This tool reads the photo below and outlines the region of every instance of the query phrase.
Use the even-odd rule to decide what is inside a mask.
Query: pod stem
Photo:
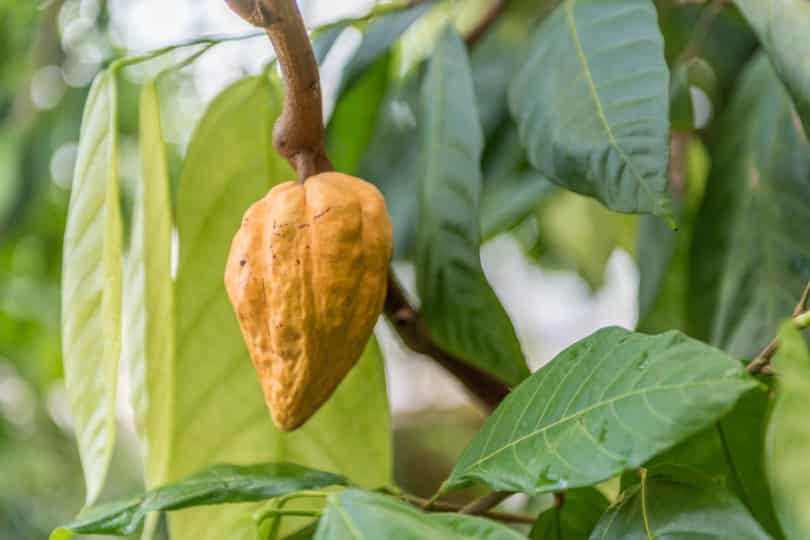
[[[288,160],[297,173],[299,181],[303,182],[313,174],[334,170],[325,150],[321,89],[318,67],[302,17],[294,0],[225,0],[229,7],[237,14],[252,25],[265,30],[269,37],[279,61],[286,89],[283,110],[273,129],[273,145],[277,152]]]

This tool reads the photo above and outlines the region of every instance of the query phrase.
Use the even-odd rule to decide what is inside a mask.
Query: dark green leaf
[[[135,532],[148,512],[175,510],[196,506],[259,501],[298,491],[345,484],[346,480],[340,476],[291,464],[265,464],[251,466],[215,465],[182,480],[147,492],[143,496],[86,509],[77,520],[58,529],[51,536],[51,540],[59,540],[69,537],[70,533],[128,535]]]
[[[466,540],[471,538],[486,540],[517,540],[524,538],[508,528],[493,521],[460,514],[427,514],[408,504],[390,496],[354,490],[347,490],[334,495],[330,495],[327,507],[321,519],[315,536],[315,540],[348,540],[382,538],[389,540]]]
[[[117,144],[117,98],[115,73],[103,70],[96,78],[90,90],[85,107],[64,240],[62,287],[62,342],[65,378],[87,489],[87,503],[96,501],[103,486],[115,439],[115,407],[121,339],[121,278],[122,224],[120,213]]]
[[[589,487],[566,491],[562,496],[563,498],[562,506],[549,509],[542,513],[533,527],[529,537],[533,540],[588,540],[592,532],[602,515],[608,508],[608,501],[602,493],[594,488]]]
[[[348,88],[387,51],[398,38],[418,19],[432,7],[431,2],[421,2],[405,9],[393,11],[375,18],[365,31],[360,44],[344,67],[337,94],[339,95]]]
[[[481,184],[480,162],[483,142],[480,124],[475,109],[475,99],[464,44],[452,28],[446,27],[434,52],[422,94],[423,143],[419,201],[420,206],[417,245],[417,285],[422,303],[422,310],[433,336],[442,347],[480,368],[491,372],[510,384],[517,384],[529,373],[512,324],[483,273],[479,257],[480,235],[478,219]]]
[[[710,424],[730,410],[738,398],[755,384],[737,361],[720,351],[675,332],[649,336],[613,327],[601,330],[568,348],[515,389],[496,410],[463,453],[444,486],[445,490],[463,486],[475,480],[498,490],[521,491],[532,494],[595,484],[628,468],[635,467]]]
[[[748,359],[758,352],[776,332],[780,321],[790,314],[810,275],[810,248],[807,243],[810,232],[810,148],[795,117],[790,100],[763,53],[745,72],[739,90],[722,121],[705,196],[696,223],[696,232],[690,254],[689,297],[689,318],[692,334],[720,346],[735,356]]]
[[[801,540],[810,537],[810,463],[808,459],[810,452],[810,426],[807,421],[807,401],[810,394],[810,356],[805,340],[790,321],[782,325],[780,335],[780,347],[774,358],[774,366],[779,374],[776,384],[776,399],[771,416],[766,442],[765,462],[778,517],[787,537],[791,540]]]
[[[784,83],[793,98],[806,133],[810,133],[810,65],[807,60],[810,55],[810,41],[808,37],[810,30],[810,4],[805,0],[734,0],[757,34],[780,78]]]
[[[398,84],[389,90],[380,108],[375,128],[359,166],[359,176],[376,185],[382,191],[393,224],[394,238],[394,259],[403,259],[412,246],[415,235],[417,218],[417,190],[419,139],[416,116],[418,107],[419,93],[424,71],[421,65],[415,68]]]
[[[484,240],[488,239],[512,228],[525,219],[545,197],[555,192],[557,186],[535,171],[526,171],[488,181],[483,191],[481,205],[481,234]]]
[[[669,155],[668,72],[663,53],[663,43],[657,24],[655,8],[649,0],[565,0],[539,29],[527,62],[511,87],[510,103],[531,163],[550,179],[571,190],[597,198],[614,211],[647,212],[668,216],[667,169]]]
[[[680,479],[660,478],[648,478],[643,488],[636,486],[623,493],[620,499],[602,518],[591,536],[590,540],[648,540],[652,539],[693,540],[770,540],[769,536],[764,532],[739,501],[727,492],[707,482],[689,483]]]
[[[329,122],[326,139],[328,154],[336,170],[351,174],[355,174],[373,133],[388,83],[391,64],[391,54],[384,54],[371,66],[339,100]]]

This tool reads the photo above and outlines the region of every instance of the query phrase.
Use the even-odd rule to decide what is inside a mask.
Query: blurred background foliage
[[[83,486],[67,401],[61,381],[59,282],[64,225],[83,104],[91,78],[109,59],[210,33],[247,31],[218,0],[173,2],[78,0],[0,0],[0,479],[0,538],[45,538],[53,526],[72,517],[81,506]],[[636,324],[637,273],[632,262],[620,264],[618,279],[607,269],[617,251],[634,256],[642,218],[610,212],[593,200],[538,182],[520,147],[506,105],[505,89],[518,65],[530,31],[556,2],[513,1],[503,19],[471,54],[482,121],[486,136],[482,225],[484,268],[511,315],[534,368],[575,339],[606,323]],[[359,76],[335,106],[334,97],[348,52],[360,40],[358,29],[347,30],[322,66],[328,109],[335,107],[328,133],[336,161],[346,171],[358,170],[381,181],[395,220],[407,224],[416,205],[402,188],[414,169],[412,104],[422,64],[443,21],[449,17],[462,29],[471,27],[490,3],[473,0],[441,2],[407,32],[397,46]],[[419,359],[394,362],[404,352],[382,331],[395,417],[396,475],[406,490],[423,496],[433,492],[483,417],[447,377],[436,379],[437,368]],[[657,0],[671,70],[699,57],[701,68],[687,70],[687,118],[673,118],[673,124],[699,130],[708,147],[712,145],[712,119],[719,114],[731,86],[757,45],[740,16],[729,8],[706,22],[702,4]],[[259,69],[270,57],[269,45],[259,38],[244,43],[224,45],[161,82],[165,128],[174,182],[191,131],[206,102],[228,82]],[[682,236],[672,249],[674,266],[656,298],[643,300],[642,330],[653,331],[685,326],[685,271],[688,246]],[[121,169],[125,217],[133,179],[137,177],[137,86],[157,68],[129,69],[120,86]],[[709,167],[706,146],[695,141],[685,149],[689,189],[683,202],[683,229],[690,229]],[[141,486],[136,445],[131,432],[120,441],[110,476],[109,496],[134,491]],[[337,18],[328,2],[303,2],[301,7],[312,26]],[[545,279],[543,307],[520,288]],[[408,225],[397,227],[398,255],[408,254]],[[344,2],[361,15],[373,1]],[[404,263],[398,267],[407,282],[410,268]],[[441,414],[423,415],[424,409],[439,409]],[[183,57],[170,54],[163,66]]]

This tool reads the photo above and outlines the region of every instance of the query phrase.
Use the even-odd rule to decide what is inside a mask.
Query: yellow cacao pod
[[[249,208],[232,243],[225,274],[225,284],[274,422],[283,431],[293,430],[310,418],[330,396],[361,355],[383,306],[392,247],[392,226],[382,195],[377,188],[361,179],[330,171],[310,177],[304,183],[288,182],[277,185],[263,198]]]

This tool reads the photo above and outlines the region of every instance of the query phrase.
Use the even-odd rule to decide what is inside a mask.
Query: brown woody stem
[[[321,89],[318,68],[303,20],[294,0],[225,0],[230,8],[248,22],[266,31],[272,43],[280,64],[286,88],[283,112],[275,124],[273,132],[273,146],[296,169],[300,182],[317,173],[334,170],[325,152]]]

